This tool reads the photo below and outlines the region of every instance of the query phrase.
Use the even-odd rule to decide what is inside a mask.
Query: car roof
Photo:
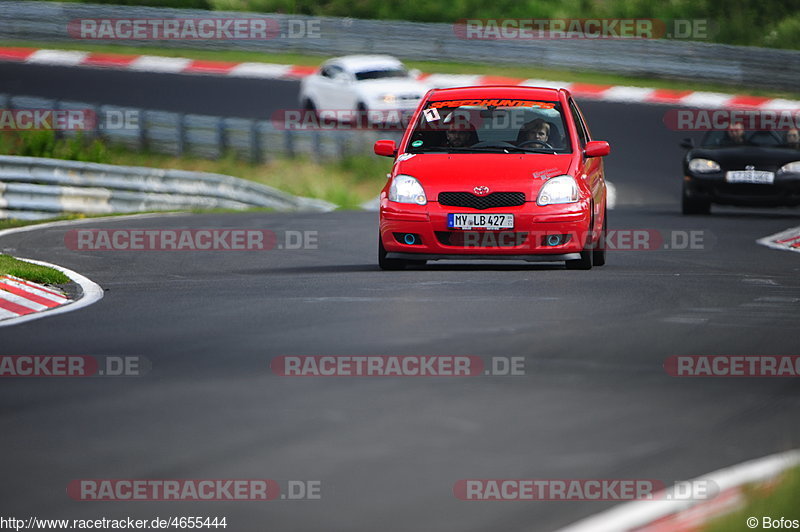
[[[461,87],[442,89],[434,89],[429,96],[429,101],[439,101],[455,99],[486,98],[502,98],[533,99],[549,101],[558,101],[560,92],[564,92],[568,98],[570,93],[565,89],[559,88],[534,87],[514,85],[499,85],[495,86],[481,86]]]
[[[378,70],[401,67],[403,66],[402,62],[398,59],[389,55],[379,55],[352,55],[339,57],[329,60],[324,64],[335,64],[341,66],[347,70],[357,72],[367,70]]]

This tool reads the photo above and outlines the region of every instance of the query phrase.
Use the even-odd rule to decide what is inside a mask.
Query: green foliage
[[[92,139],[79,132],[74,136],[58,137],[54,131],[41,130],[43,131],[15,132],[5,132],[0,135],[0,154],[7,155],[54,158],[87,162],[107,163],[111,161],[110,149],[105,143],[98,139]]]
[[[208,0],[213,9],[241,11],[286,13],[309,15],[451,23],[464,18],[654,18],[666,21],[677,19],[708,19],[712,28],[708,39],[714,42],[741,45],[799,48],[800,0],[521,0],[458,0],[442,1],[420,0]]]
[[[183,9],[212,9],[211,3],[207,0],[91,0],[91,3],[100,4],[131,5],[154,7],[185,8]]]
[[[11,275],[34,282],[48,284],[63,284],[69,282],[69,278],[64,274],[52,268],[33,264],[19,260],[7,255],[0,254],[0,275]]]

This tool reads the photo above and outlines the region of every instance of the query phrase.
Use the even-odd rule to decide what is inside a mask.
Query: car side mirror
[[[688,149],[692,149],[695,147],[693,138],[686,138],[681,141],[680,146],[683,148]]]
[[[379,156],[394,157],[396,156],[398,151],[397,146],[394,140],[377,140],[374,145],[374,153]]]
[[[590,141],[586,143],[584,150],[585,157],[602,157],[606,156],[610,154],[610,146],[608,142],[604,141]]]

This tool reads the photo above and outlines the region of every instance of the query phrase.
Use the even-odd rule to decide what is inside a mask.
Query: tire
[[[593,265],[593,257],[594,251],[590,249],[584,249],[580,254],[581,258],[579,259],[569,260],[565,261],[566,269],[569,270],[588,270],[592,269]]]
[[[606,248],[607,226],[607,208],[604,212],[604,218],[603,225],[600,236],[592,252],[592,258],[593,266],[603,266],[606,262]]]
[[[318,118],[317,111],[316,107],[313,101],[309,99],[305,99],[303,105],[303,109],[307,112],[312,114],[314,118]]]
[[[694,199],[688,196],[686,189],[684,185],[682,196],[682,214],[687,215],[709,215],[710,213],[711,201]]]
[[[591,230],[588,235],[583,249],[580,253],[580,259],[566,260],[565,265],[567,270],[590,270],[593,266],[594,249],[591,240]],[[590,228],[594,225],[590,222]]]
[[[362,102],[358,102],[356,109],[355,122],[358,128],[368,129],[370,128],[368,112],[366,105]]]
[[[397,271],[405,269],[407,265],[407,261],[400,259],[390,259],[386,258],[387,252],[384,247],[380,236],[379,234],[378,243],[378,261],[379,267],[383,270]]]

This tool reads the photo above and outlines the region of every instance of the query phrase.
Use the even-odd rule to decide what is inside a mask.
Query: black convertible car
[[[762,130],[749,131],[741,130],[711,131],[706,134],[700,146],[696,147],[691,139],[684,140],[680,146],[689,149],[683,163],[684,174],[682,204],[683,214],[709,214],[711,203],[728,205],[751,206],[800,206],[800,151],[797,144],[787,141],[787,136],[782,132]]]

